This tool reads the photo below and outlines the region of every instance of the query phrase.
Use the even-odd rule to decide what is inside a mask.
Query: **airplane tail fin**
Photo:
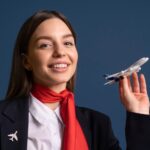
[[[104,74],[103,77],[105,78],[109,76],[109,74]]]

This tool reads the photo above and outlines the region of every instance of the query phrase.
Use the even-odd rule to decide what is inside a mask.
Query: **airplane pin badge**
[[[149,59],[148,57],[144,57],[140,59],[133,64],[129,67],[128,68],[117,73],[116,73],[109,75],[110,74],[105,74],[104,77],[107,81],[104,85],[112,84],[118,81],[124,76],[129,76],[134,72],[139,72],[141,70],[141,66],[146,63]]]
[[[8,135],[9,138],[10,136],[9,140],[13,141],[11,142],[18,141],[18,139],[17,135],[18,131],[15,131],[15,132]]]

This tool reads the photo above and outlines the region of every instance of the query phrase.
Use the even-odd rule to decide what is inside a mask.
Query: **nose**
[[[60,44],[56,44],[54,50],[53,57],[64,57],[66,55],[65,51],[65,47],[64,46]]]

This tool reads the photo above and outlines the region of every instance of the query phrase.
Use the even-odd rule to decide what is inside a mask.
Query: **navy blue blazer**
[[[28,101],[28,97],[23,97],[25,98],[20,98],[9,100],[1,101],[0,104],[0,150],[27,150],[28,125],[28,114],[29,108]],[[108,118],[105,114],[86,108],[76,107],[76,114],[82,129],[85,135],[87,142],[89,146],[89,150],[121,150],[120,146],[118,141],[114,135],[111,127],[111,123],[109,117]],[[131,113],[128,112],[127,115],[126,128],[127,150],[150,150],[150,117],[146,115],[143,115]],[[14,139],[12,142],[10,139],[9,134],[17,132],[18,141]]]

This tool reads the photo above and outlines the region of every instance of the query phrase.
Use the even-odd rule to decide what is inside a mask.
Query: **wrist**
[[[150,107],[146,108],[140,109],[142,108],[138,109],[133,109],[127,111],[131,112],[139,114],[148,115],[150,114],[150,109],[148,108]]]

